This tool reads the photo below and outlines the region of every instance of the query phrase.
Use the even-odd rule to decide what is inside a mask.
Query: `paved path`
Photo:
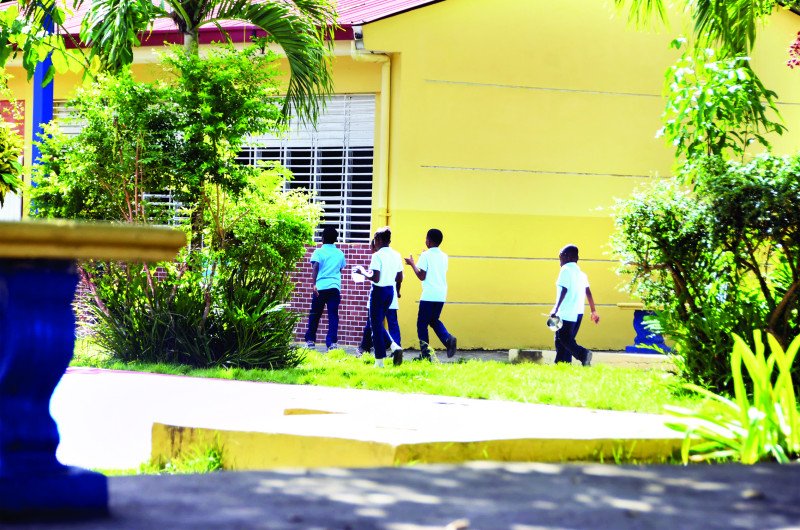
[[[16,530],[64,528],[74,530],[210,529],[329,530],[426,530],[643,529],[674,530],[785,529],[800,528],[800,495],[797,489],[797,466],[646,466],[472,463],[460,466],[414,466],[397,468],[293,470],[266,472],[219,473],[210,475],[117,477],[109,479],[111,517],[95,521],[11,526]]]

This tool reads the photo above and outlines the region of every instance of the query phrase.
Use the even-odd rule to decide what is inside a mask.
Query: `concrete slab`
[[[369,467],[422,462],[459,462],[469,460],[535,461],[597,460],[601,454],[609,461],[619,454],[644,461],[671,453],[679,444],[679,434],[663,426],[663,416],[655,415],[388,392],[205,379],[90,369],[70,369],[57,388],[50,407],[63,439],[57,454],[62,463],[97,469],[132,469],[150,458],[151,448],[156,455],[170,456],[219,435],[224,447],[225,465],[232,469],[335,466]],[[334,414],[294,414],[314,411]]]
[[[220,473],[211,475],[115,477],[110,479],[110,518],[100,520],[49,524],[14,524],[16,530],[64,528],[76,530],[237,528],[283,530],[316,529],[362,530],[569,529],[780,529],[800,528],[800,494],[797,489],[797,466],[762,465],[758,466],[630,466],[474,463],[460,466],[415,466],[399,468],[294,470],[263,472]]]

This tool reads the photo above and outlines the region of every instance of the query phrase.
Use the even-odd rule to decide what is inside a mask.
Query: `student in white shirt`
[[[557,290],[556,303],[550,315],[561,317],[563,326],[555,333],[556,363],[571,363],[574,356],[585,366],[590,366],[593,355],[591,351],[577,344],[576,337],[582,320],[586,298],[588,298],[591,312],[591,320],[597,324],[600,318],[597,312],[586,274],[581,271],[577,263],[579,258],[578,248],[574,245],[567,245],[558,253],[561,267],[556,283]]]
[[[448,256],[439,247],[444,237],[440,230],[433,228],[427,232],[425,243],[428,249],[420,255],[419,262],[415,263],[413,256],[405,257],[405,262],[412,267],[416,275],[422,282],[422,294],[420,299],[417,323],[417,329],[421,352],[419,360],[432,360],[429,340],[428,327],[430,326],[446,348],[448,358],[453,357],[456,351],[457,345],[457,338],[450,334],[440,319],[447,293],[447,282]]]
[[[391,240],[391,232],[388,226],[376,231],[374,238],[376,252],[372,256],[369,271],[363,272],[373,283],[370,295],[370,307],[369,312],[373,346],[376,360],[376,367],[383,367],[387,347],[384,327],[384,323],[396,291],[399,298],[403,275],[402,271],[403,267],[402,260],[399,254],[389,247]],[[393,363],[396,367],[403,362],[403,350],[398,348],[392,352]]]
[[[393,300],[387,313],[386,319],[388,330],[384,329],[386,341],[385,344],[389,344],[390,349],[393,354],[398,350],[402,350],[401,345],[401,335],[399,325],[397,312],[399,308],[399,290],[395,289],[395,293]],[[369,313],[370,304],[368,298],[367,305],[367,319],[362,334],[362,338],[355,356],[359,357],[372,349],[372,334]],[[370,244],[371,253],[376,253],[375,243],[374,238]],[[394,251],[398,259],[402,264],[402,259],[399,253]]]

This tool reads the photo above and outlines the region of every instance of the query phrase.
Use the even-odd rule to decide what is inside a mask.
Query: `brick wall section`
[[[350,273],[354,265],[361,265],[367,268],[372,257],[368,243],[337,244],[344,253],[347,265],[342,274],[342,299],[339,311],[340,320],[338,334],[338,344],[358,346],[367,316],[366,305],[370,287],[369,282],[356,283],[351,280]],[[295,331],[296,340],[303,341],[308,324],[308,317],[313,288],[311,280],[312,272],[310,258],[313,251],[321,245],[307,247],[306,254],[298,264],[292,276],[296,286],[290,307],[302,316]],[[317,333],[316,344],[324,346],[328,326],[327,311],[324,311]]]

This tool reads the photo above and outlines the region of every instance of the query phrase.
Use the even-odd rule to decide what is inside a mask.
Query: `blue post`
[[[653,311],[641,310],[635,310],[633,324],[636,334],[633,345],[626,346],[625,351],[628,353],[643,353],[652,354],[667,353],[671,352],[671,348],[666,345],[664,339],[660,334],[654,333],[648,330],[645,325],[644,318],[653,315]]]
[[[0,259],[0,520],[58,519],[107,514],[108,501],[107,478],[101,474],[63,465],[55,458],[60,435],[49,409],[52,393],[65,371],[73,354],[75,319],[71,305],[78,279],[75,262],[71,260]]]
[[[33,104],[31,137],[33,142],[39,141],[39,135],[42,131],[42,125],[50,122],[53,118],[54,82],[52,81],[43,87],[42,84],[49,69],[52,63],[51,55],[49,53],[46,58],[38,64],[35,70],[33,78]],[[54,26],[52,18],[49,15],[44,18],[43,23],[44,29],[50,33],[54,32]],[[32,149],[32,164],[36,164],[42,153],[34,142]]]

